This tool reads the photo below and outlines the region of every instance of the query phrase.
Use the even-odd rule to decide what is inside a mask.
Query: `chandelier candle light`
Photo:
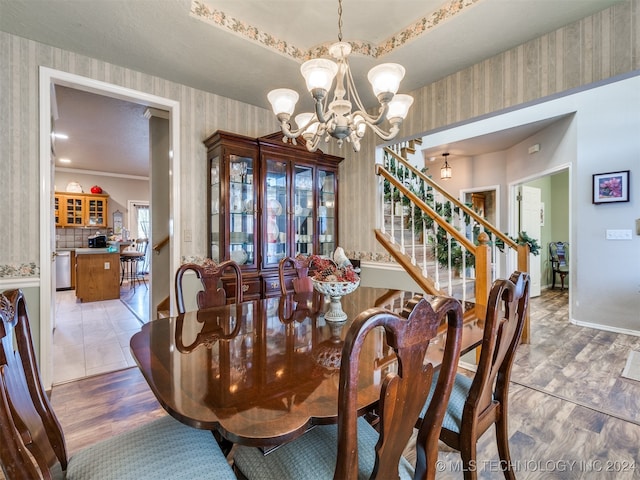
[[[354,151],[360,151],[360,140],[363,136],[368,125],[382,140],[390,140],[398,134],[400,125],[406,116],[414,98],[404,94],[397,94],[400,82],[406,72],[402,65],[391,63],[381,64],[371,69],[368,74],[368,79],[380,104],[378,116],[373,118],[366,112],[357,92],[347,59],[351,51],[351,44],[342,41],[342,0],[339,0],[338,41],[329,47],[329,53],[336,61],[321,58],[309,60],[301,65],[301,73],[305,79],[307,88],[314,99],[315,113],[299,113],[295,118],[298,129],[292,131],[290,121],[299,97],[298,93],[291,89],[281,88],[270,91],[267,96],[272,108],[280,123],[282,131],[285,136],[284,141],[302,136],[309,151],[315,151],[318,147],[320,139],[324,137],[327,142],[333,136],[341,148],[345,139],[352,144]],[[336,83],[333,100],[329,103],[329,93],[335,77]],[[391,124],[389,131],[384,131],[380,126],[385,119]],[[353,102],[357,110],[352,113]]]

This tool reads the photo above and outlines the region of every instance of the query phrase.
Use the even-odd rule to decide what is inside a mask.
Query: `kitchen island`
[[[120,295],[120,269],[119,265],[120,253],[108,248],[75,248],[76,260],[76,298],[82,302],[86,302],[99,301],[113,299],[119,299]]]

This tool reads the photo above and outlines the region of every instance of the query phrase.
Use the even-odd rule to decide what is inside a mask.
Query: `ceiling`
[[[296,110],[309,109],[310,103],[299,68],[302,61],[338,38],[338,2],[311,0],[198,0],[0,0],[0,30],[243,102],[267,108],[266,93],[275,87],[295,88],[307,104]],[[408,92],[503,51],[608,7],[619,0],[343,0],[343,40],[357,43],[359,52],[374,52],[375,56],[352,54],[350,62],[361,98],[369,106],[375,105],[365,74],[374,65],[385,62],[399,62],[408,70],[399,91]],[[139,138],[140,107],[74,90],[58,93],[58,131],[64,126],[70,140],[57,142],[56,154],[74,156],[71,168],[104,170],[105,166],[134,176],[147,169],[144,158],[148,143]],[[95,141],[97,145],[74,147],[79,137],[85,144]],[[135,115],[137,119],[123,119],[127,115]],[[112,115],[116,115],[119,121],[111,122]]]

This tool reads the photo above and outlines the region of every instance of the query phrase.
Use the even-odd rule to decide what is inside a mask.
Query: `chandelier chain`
[[[342,0],[339,0],[338,3],[338,41],[342,43]]]
[[[367,77],[379,102],[379,112],[375,115],[369,114],[359,96],[347,58],[352,50],[351,44],[343,41],[343,0],[338,0],[338,42],[331,45],[328,49],[329,54],[335,61],[324,58],[307,59],[300,68],[314,102],[314,112],[303,112],[294,117],[299,128],[293,130],[290,121],[300,95],[293,90],[285,88],[275,89],[269,92],[268,98],[280,123],[285,141],[302,137],[309,151],[316,151],[321,140],[329,142],[331,138],[336,139],[339,147],[346,141],[351,143],[355,152],[360,151],[360,141],[368,127],[379,137],[385,141],[391,140],[398,134],[399,128],[413,102],[413,96],[396,93],[406,70],[400,64],[391,63],[378,65],[370,70]],[[386,119],[391,126],[385,131],[380,125]],[[335,79],[335,90],[331,92]]]

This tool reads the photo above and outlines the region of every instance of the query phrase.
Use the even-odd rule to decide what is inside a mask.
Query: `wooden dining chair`
[[[413,299],[400,316],[384,309],[372,308],[358,315],[350,326],[345,338],[341,358],[339,383],[337,424],[316,426],[292,442],[283,445],[266,455],[257,447],[237,447],[234,457],[234,469],[240,478],[281,480],[316,478],[320,479],[395,478],[435,478],[438,438],[442,421],[454,378],[461,347],[462,311],[459,301],[449,297],[437,297],[431,304],[425,299]],[[398,357],[398,372],[384,375],[379,400],[379,421],[377,430],[359,415],[357,408],[357,396],[359,360],[366,335],[377,327],[383,327],[387,342]],[[447,325],[447,339],[436,390],[416,442],[417,458],[415,471],[401,454],[413,432],[414,424],[428,395],[434,371],[433,365],[423,363],[430,340],[435,337],[442,321]]]
[[[176,273],[175,280],[175,288],[178,313],[185,313],[184,297],[183,290],[183,276],[185,272],[191,270],[195,272],[198,279],[200,279],[203,289],[198,292],[196,296],[196,302],[198,309],[202,309],[217,306],[225,305],[227,302],[227,296],[224,288],[221,284],[222,277],[226,271],[231,270],[235,277],[235,294],[234,303],[241,303],[243,300],[243,288],[242,273],[240,268],[237,263],[231,260],[228,260],[218,264],[211,261],[207,262],[203,265],[191,263],[184,264],[179,267]]]
[[[311,258],[307,257],[285,257],[279,261],[279,278],[281,291],[282,295],[286,295],[290,291],[286,284],[286,270],[288,267],[292,267],[296,273],[296,274],[291,283],[294,292],[296,293],[313,292],[313,284],[309,275],[309,273]]]
[[[236,477],[210,431],[187,427],[168,415],[143,426],[99,442],[68,457],[63,432],[42,385],[36,361],[25,300],[21,290],[10,290],[0,294],[0,335],[2,339],[0,351],[0,461],[6,480],[21,480],[45,478],[64,478],[68,480],[84,480],[184,478],[232,479]]]
[[[559,275],[561,282],[561,290],[564,290],[565,278],[569,273],[569,244],[566,242],[551,242],[549,245],[549,252],[552,271],[552,289],[555,289],[556,276]]]
[[[444,443],[460,452],[465,479],[476,479],[478,467],[476,448],[477,441],[491,425],[495,424],[497,447],[505,479],[516,479],[512,467],[508,441],[508,398],[510,377],[516,349],[520,341],[529,298],[529,277],[527,273],[514,272],[509,279],[498,279],[492,285],[489,296],[480,356],[475,374],[472,379],[462,374],[456,374],[455,382],[440,434],[440,438]]]

